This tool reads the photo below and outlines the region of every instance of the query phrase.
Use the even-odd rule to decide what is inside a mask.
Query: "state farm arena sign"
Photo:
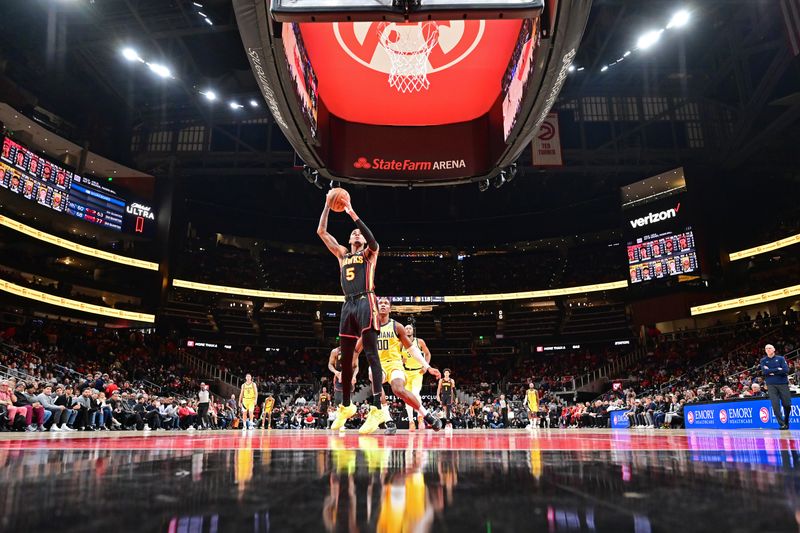
[[[434,181],[476,175],[489,171],[489,151],[481,132],[486,123],[481,119],[471,122],[424,128],[393,126],[366,126],[362,124],[350,123],[331,117],[331,134],[328,156],[330,170],[336,175],[368,178],[395,179],[402,182],[420,180]]]

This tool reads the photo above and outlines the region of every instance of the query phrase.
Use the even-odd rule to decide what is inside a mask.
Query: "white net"
[[[389,76],[389,85],[402,93],[410,93],[428,89],[430,85],[428,78],[429,58],[432,49],[438,44],[439,36],[438,25],[434,22],[423,22],[414,24],[380,24],[378,30],[380,42],[389,58],[391,64]]]

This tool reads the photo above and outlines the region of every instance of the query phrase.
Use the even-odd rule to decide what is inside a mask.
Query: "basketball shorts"
[[[244,409],[249,412],[250,412],[254,411],[255,405],[255,401],[253,400],[254,401],[243,400],[242,404]]]
[[[409,391],[416,395],[419,395],[423,384],[423,375],[418,368],[417,370],[405,370],[406,376],[406,381],[405,388]]]
[[[358,297],[354,299],[346,299],[342,307],[339,330],[340,336],[355,338],[360,338],[364,330],[371,328],[376,330],[380,330],[377,308],[377,301],[374,294],[370,293]]]
[[[441,394],[442,405],[448,406],[452,404],[452,398],[451,394]]]
[[[406,378],[404,366],[401,360],[388,360],[390,361],[381,360],[382,376],[382,383],[388,383],[396,379],[401,379],[405,381]],[[371,370],[369,373],[371,379]]]

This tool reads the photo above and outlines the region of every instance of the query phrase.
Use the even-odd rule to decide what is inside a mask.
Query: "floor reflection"
[[[634,531],[706,531],[712,528],[728,531],[798,531],[800,512],[800,454],[795,444],[788,449],[759,442],[748,448],[747,443],[701,436],[695,439],[689,451],[508,451],[425,451],[412,444],[406,449],[383,449],[376,438],[361,437],[357,449],[347,449],[334,437],[329,451],[279,451],[255,448],[211,451],[173,450],[0,450],[0,531],[58,531],[87,530],[162,531],[181,533],[232,531],[424,532],[431,531]]]

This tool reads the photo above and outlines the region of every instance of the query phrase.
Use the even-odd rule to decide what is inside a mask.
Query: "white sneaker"
[[[151,431],[151,428],[146,424],[143,429],[143,431]]]
[[[529,430],[533,429],[533,425],[531,424],[529,424],[524,428]]]
[[[64,431],[57,426],[58,425],[53,424],[50,428],[49,432],[59,432]]]
[[[73,432],[76,431],[74,428],[70,428],[70,427],[64,424],[62,424],[61,431]]]
[[[195,431],[195,427],[192,425],[190,425],[187,429],[187,431]]]

